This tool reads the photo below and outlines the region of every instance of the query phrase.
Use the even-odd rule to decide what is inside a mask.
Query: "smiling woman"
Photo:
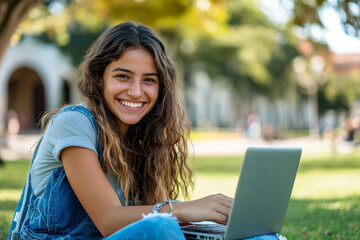
[[[106,103],[111,112],[118,118],[119,129],[125,134],[129,126],[138,123],[144,116],[148,114],[155,104],[158,96],[159,88],[159,81],[157,71],[153,57],[148,51],[143,48],[127,48],[124,52],[121,58],[109,64],[105,69],[103,80],[103,90]]]
[[[192,172],[187,163],[188,143],[190,125],[177,94],[177,75],[175,67],[158,35],[148,27],[130,22],[126,22],[110,28],[103,33],[90,49],[81,65],[82,76],[77,84],[85,104],[65,107],[47,115],[42,120],[44,133],[35,150],[25,187],[14,217],[9,236],[10,239],[100,239],[104,237],[108,240],[117,239],[186,239],[177,222],[210,221],[226,224],[233,199],[220,194],[211,195],[194,201],[182,202],[176,199],[181,194],[187,198],[192,184]],[[151,214],[143,218],[144,214]]]

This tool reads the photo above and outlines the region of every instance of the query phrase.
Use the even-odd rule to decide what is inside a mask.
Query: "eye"
[[[155,83],[158,81],[156,79],[152,78],[145,78],[144,81],[147,82],[151,83]]]
[[[116,78],[125,79],[130,79],[130,77],[128,75],[124,74],[119,74],[115,75]]]

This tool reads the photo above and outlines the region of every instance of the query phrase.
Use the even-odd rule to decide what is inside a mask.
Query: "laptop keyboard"
[[[216,234],[224,234],[226,230],[227,225],[217,224],[195,224],[197,225],[193,225],[183,226],[182,228],[183,230],[200,232]]]

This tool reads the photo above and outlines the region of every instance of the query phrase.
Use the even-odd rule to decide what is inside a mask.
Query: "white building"
[[[42,113],[53,110],[64,103],[77,102],[78,98],[77,94],[72,86],[78,77],[77,72],[72,65],[70,59],[63,55],[56,46],[42,43],[32,38],[26,38],[17,45],[9,47],[4,56],[0,64],[0,130],[5,127],[9,111],[17,114],[20,124],[20,131],[25,132],[37,128],[38,121]]]
[[[308,115],[307,102],[301,101],[294,97],[284,96],[284,98],[271,100],[261,95],[254,95],[249,99],[241,98],[236,90],[230,86],[228,81],[220,78],[211,80],[205,71],[197,71],[192,77],[190,86],[187,86],[186,93],[186,107],[189,115],[195,127],[200,129],[224,127],[246,132],[251,137],[265,135],[269,135],[263,137],[275,137],[280,132],[286,129],[306,129],[308,126]],[[256,126],[256,134],[247,131],[254,129],[253,126]]]

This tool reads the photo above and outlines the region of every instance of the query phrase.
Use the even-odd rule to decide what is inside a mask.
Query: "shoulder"
[[[44,135],[49,135],[55,139],[71,137],[78,136],[84,136],[92,138],[95,138],[98,132],[96,123],[95,118],[87,108],[86,106],[80,105],[70,105],[72,106],[67,106],[62,109],[52,117],[46,130]]]
[[[98,131],[96,125],[95,118],[85,106],[78,105],[66,106],[53,116],[53,117],[50,121],[48,126],[44,134],[44,144],[41,145],[49,146],[49,150],[51,151],[54,158],[58,160],[61,152],[64,148],[68,147],[73,146],[81,147],[90,149],[96,152],[97,141],[97,137]]]
[[[53,124],[54,120],[56,122],[71,122],[78,123],[90,122],[93,128],[97,129],[96,121],[94,116],[88,109],[86,105],[70,105],[63,108],[57,113],[54,116],[51,121]]]

